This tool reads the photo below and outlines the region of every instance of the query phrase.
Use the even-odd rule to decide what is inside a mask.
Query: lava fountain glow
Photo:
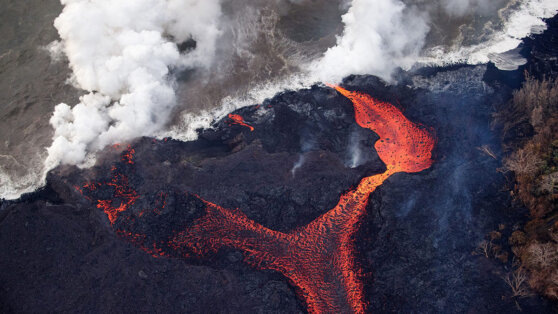
[[[296,287],[311,313],[364,312],[366,307],[360,269],[355,261],[354,236],[358,229],[371,193],[393,174],[400,172],[415,173],[428,168],[432,165],[431,153],[435,143],[434,137],[424,128],[410,121],[394,105],[379,101],[365,94],[351,91],[332,85],[335,89],[353,102],[356,121],[361,127],[370,129],[379,135],[380,139],[374,145],[380,158],[386,165],[386,172],[363,178],[357,188],[344,193],[335,207],[305,226],[286,233],[271,230],[251,220],[242,211],[226,209],[204,200],[205,215],[196,219],[190,227],[176,232],[165,241],[158,243],[149,243],[146,236],[117,229],[117,233],[154,256],[170,255],[162,247],[183,257],[202,257],[226,247],[238,249],[244,253],[246,262],[258,269],[268,269],[280,272]],[[117,168],[113,166],[113,180],[104,184],[113,188],[112,199],[97,200],[97,206],[105,211],[113,225],[120,214],[132,206],[140,196],[130,187],[127,178],[119,173]],[[83,186],[83,192],[93,193],[101,184],[89,183]],[[124,153],[126,163],[131,165],[131,149]]]

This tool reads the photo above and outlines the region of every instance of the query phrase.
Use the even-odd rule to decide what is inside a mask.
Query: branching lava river
[[[366,307],[361,271],[355,260],[354,236],[357,231],[372,192],[393,174],[400,172],[413,173],[429,168],[432,163],[431,153],[435,143],[433,135],[425,128],[408,120],[399,109],[388,103],[379,101],[363,93],[349,91],[341,87],[330,85],[353,102],[356,121],[361,127],[374,131],[380,138],[374,146],[379,156],[386,166],[386,172],[363,178],[356,188],[345,193],[335,207],[305,226],[286,233],[271,230],[251,220],[242,211],[226,209],[205,200],[205,215],[195,220],[190,227],[177,231],[165,241],[149,242],[146,235],[129,232],[116,227],[119,216],[130,208],[142,196],[131,187],[127,178],[117,167],[112,167],[113,179],[105,183],[89,183],[77,188],[107,214],[117,233],[154,256],[166,256],[168,251],[178,252],[179,257],[193,258],[206,256],[224,247],[238,249],[244,253],[246,262],[255,268],[274,270],[284,275],[297,290],[311,313],[365,313]],[[99,198],[96,191],[103,186],[111,189],[111,198]],[[132,165],[133,151],[130,147],[123,155],[123,161]],[[165,195],[160,194],[158,203],[162,209],[166,204]],[[142,220],[143,210],[136,218]],[[250,126],[235,120],[253,130]]]

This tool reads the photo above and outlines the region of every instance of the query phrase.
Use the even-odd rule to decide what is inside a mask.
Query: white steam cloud
[[[186,67],[211,67],[219,34],[221,8],[218,0],[121,0],[117,2],[106,0],[62,0],[65,9],[55,22],[61,38],[60,44],[51,46],[51,50],[63,50],[74,73],[73,82],[87,92],[73,108],[65,104],[58,105],[51,120],[55,130],[54,142],[48,150],[49,155],[45,164],[50,169],[61,163],[80,164],[91,154],[107,145],[161,132],[165,126],[176,101],[169,69]],[[305,87],[315,82],[338,82],[349,74],[373,74],[390,81],[395,68],[409,69],[418,61],[438,64],[463,62],[474,63],[488,62],[491,56],[515,48],[521,39],[537,28],[545,27],[542,18],[555,15],[558,4],[553,0],[512,0],[511,9],[500,12],[506,24],[503,31],[495,34],[491,40],[480,45],[450,49],[439,47],[428,51],[430,57],[421,56],[430,25],[428,12],[405,4],[400,0],[352,0],[347,12],[342,16],[344,31],[337,39],[337,43],[317,59],[301,66],[302,71],[278,82],[264,82],[241,99],[224,98],[222,107],[194,116],[188,113],[182,117],[183,124],[173,126],[167,134],[179,139],[187,140],[196,139],[195,129],[210,126],[212,121],[241,106],[260,101],[284,89],[295,89]],[[451,15],[459,16],[485,10],[495,10],[495,2],[483,0],[439,0],[440,5]],[[182,56],[175,45],[189,39],[196,40],[196,48]]]
[[[55,57],[65,55],[74,74],[69,81],[86,92],[77,105],[58,104],[50,121],[55,133],[43,168],[28,176],[12,175],[14,160],[4,157],[0,169],[0,197],[14,198],[44,183],[45,173],[60,164],[89,165],[97,151],[110,144],[128,141],[139,136],[167,136],[190,141],[197,137],[196,128],[209,127],[212,122],[239,107],[260,102],[283,90],[305,88],[316,82],[338,82],[349,74],[372,74],[390,82],[396,68],[408,69],[418,63],[439,65],[457,63],[485,63],[492,60],[501,68],[512,69],[525,60],[503,54],[517,47],[522,38],[545,29],[544,19],[557,14],[558,0],[333,0],[331,5],[341,5],[348,11],[341,17],[344,28],[333,47],[300,52],[298,44],[283,38],[280,31],[259,30],[276,40],[261,41],[257,34],[244,34],[247,42],[237,42],[223,35],[232,27],[227,36],[259,27],[237,27],[231,21],[230,10],[246,10],[246,5],[250,3],[263,13],[273,3],[310,3],[309,0],[255,0],[224,3],[222,14],[221,0],[60,0],[65,7],[55,23],[61,39],[45,48]],[[187,111],[173,121],[181,121],[167,128],[169,120],[177,101],[172,73],[188,68],[203,68],[201,86],[212,83],[211,77],[227,76],[224,72],[236,72],[235,63],[226,60],[236,60],[248,70],[245,85],[248,91],[233,95],[222,94],[221,103],[197,114]],[[444,30],[453,17],[458,21],[469,21],[487,12],[497,17],[481,27],[483,35],[480,39],[466,32],[435,47],[427,41],[427,36],[438,31],[445,40]],[[278,71],[252,71],[259,63],[243,63],[243,53],[258,59],[284,60],[284,66]],[[176,45],[190,39],[196,42],[195,48],[181,53]],[[231,43],[238,56],[232,55],[226,45]],[[462,25],[464,29],[475,28],[474,22]],[[271,45],[263,49],[267,54],[257,55],[263,50],[257,45]],[[445,12],[441,21],[436,10]],[[205,90],[219,89],[218,85]]]
[[[422,9],[408,5],[400,0],[342,0],[340,4],[349,9],[342,17],[344,28],[342,35],[337,38],[336,45],[328,49],[321,57],[300,66],[301,71],[286,78],[274,81],[263,82],[241,97],[225,97],[220,107],[194,115],[186,111],[181,117],[182,123],[173,126],[165,135],[181,140],[195,140],[197,136],[197,129],[210,127],[213,121],[221,119],[229,112],[237,108],[263,101],[284,90],[294,90],[308,87],[317,82],[337,83],[350,74],[363,74],[376,75],[389,82],[396,68],[409,69],[417,64],[442,65],[461,63],[480,64],[499,59],[498,66],[503,69],[512,69],[522,64],[523,60],[514,56],[495,56],[518,47],[522,38],[545,29],[543,18],[552,17],[558,8],[557,0],[434,0]],[[430,4],[438,5],[451,16],[463,16],[469,14],[479,14],[488,10],[495,11],[508,1],[509,5],[498,11],[504,27],[501,31],[494,30],[490,39],[474,46],[463,46],[460,41],[454,46],[439,46],[425,50],[425,41],[431,27],[435,22],[431,20]],[[406,1],[418,3],[422,1]]]
[[[54,22],[61,38],[61,44],[74,75],[71,81],[88,93],[80,98],[80,102],[71,108],[65,104],[58,104],[50,121],[55,130],[54,142],[48,149],[49,155],[45,163],[47,170],[61,163],[79,164],[84,162],[88,154],[101,149],[107,145],[146,135],[153,135],[164,127],[175,104],[175,94],[169,72],[172,68],[183,67],[209,66],[215,53],[215,44],[219,34],[218,23],[222,11],[218,0],[62,0],[63,12]],[[196,40],[196,49],[181,56],[176,44],[189,39]]]
[[[213,121],[221,119],[229,112],[240,107],[257,103],[261,103],[264,99],[269,98],[282,91],[306,88],[317,82],[337,83],[349,74],[369,74],[376,75],[390,82],[394,70],[399,67],[408,68],[415,64],[424,45],[424,41],[429,29],[427,21],[428,17],[398,0],[354,0],[352,1],[342,1],[342,5],[349,5],[347,13],[342,16],[344,27],[343,35],[337,38],[337,42],[335,46],[328,49],[321,57],[300,66],[302,70],[287,77],[278,80],[263,82],[241,97],[227,97],[223,99],[220,107],[204,111],[195,115],[188,112],[183,113],[181,123],[173,126],[165,135],[173,138],[186,141],[197,139],[197,129],[210,127]]]
[[[427,16],[397,0],[353,0],[348,12],[341,17],[345,26],[343,34],[337,41],[337,45],[329,49],[321,59],[309,65],[314,79],[320,81],[331,81],[336,82],[350,74],[373,74],[389,81],[394,70],[399,67],[404,68],[409,68],[415,63],[423,47],[425,38],[429,30],[427,23]]]

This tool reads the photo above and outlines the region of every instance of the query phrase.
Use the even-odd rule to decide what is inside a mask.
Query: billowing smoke
[[[337,45],[327,50],[322,58],[310,66],[314,78],[320,81],[327,81],[336,82],[350,74],[373,74],[388,80],[397,67],[408,68],[415,63],[424,45],[424,41],[429,30],[427,22],[427,16],[398,0],[353,0],[350,9],[342,18],[345,26],[342,36],[338,38]]]
[[[73,72],[72,83],[89,93],[80,98],[80,102],[72,108],[66,104],[58,105],[50,121],[55,130],[54,140],[48,151],[47,168],[52,168],[60,163],[79,164],[84,162],[88,154],[116,142],[127,141],[135,137],[154,134],[164,127],[175,104],[175,94],[169,70],[182,67],[202,67],[210,64],[215,53],[215,42],[219,34],[218,23],[221,12],[219,0],[121,0],[117,1],[103,0],[62,0],[63,12],[54,22],[61,38],[61,44]],[[196,41],[195,49],[181,55],[176,44],[191,39]]]

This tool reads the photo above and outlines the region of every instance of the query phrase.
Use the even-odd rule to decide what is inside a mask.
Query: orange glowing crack
[[[233,121],[229,123],[232,124],[236,124],[244,126],[249,128],[251,130],[249,131],[254,131],[254,127],[253,127],[245,122],[244,119],[241,115],[235,114],[228,114],[228,118],[229,118]]]
[[[296,287],[311,313],[363,313],[366,309],[361,271],[355,260],[354,238],[366,209],[370,194],[394,173],[402,172],[413,173],[429,168],[432,164],[431,153],[436,140],[426,129],[410,121],[394,105],[379,101],[363,93],[349,91],[338,86],[331,86],[353,102],[356,121],[360,126],[374,131],[380,138],[374,145],[379,156],[386,165],[387,170],[383,173],[363,178],[357,188],[344,193],[335,207],[305,226],[287,233],[271,230],[251,220],[239,210],[230,210],[206,201],[206,215],[194,221],[193,226],[177,234],[164,245],[178,252],[183,252],[185,248],[201,257],[225,247],[235,248],[244,252],[246,262],[258,269],[268,269],[280,272]],[[138,195],[129,188],[127,180],[116,174],[112,182],[115,182],[115,197],[121,200],[119,207],[114,208],[111,201],[97,205],[105,210],[112,224],[120,212],[124,211],[136,201]],[[154,256],[164,256],[163,252],[156,243],[144,243],[145,236],[129,233],[119,233]],[[183,257],[191,257],[186,252]]]

